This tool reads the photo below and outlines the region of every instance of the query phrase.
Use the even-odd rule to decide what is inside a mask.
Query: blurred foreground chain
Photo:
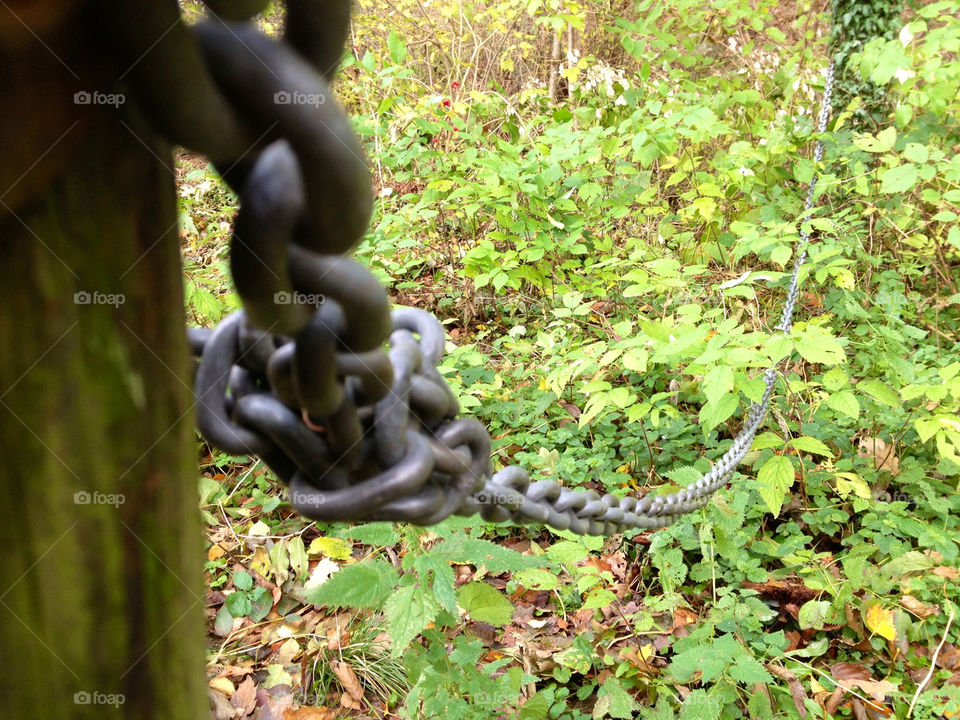
[[[345,256],[365,232],[372,204],[366,163],[344,113],[330,94],[328,84],[342,51],[349,17],[349,0],[287,0],[287,34],[282,42],[264,36],[251,24],[231,21],[256,11],[261,3],[206,0],[213,16],[192,29],[203,59],[195,71],[210,74],[201,84],[217,96],[201,104],[221,108],[232,116],[220,127],[189,129],[194,149],[208,152],[241,200],[230,249],[232,275],[245,309],[224,319],[215,330],[189,329],[191,348],[200,359],[195,378],[198,427],[208,443],[229,453],[257,455],[288,484],[292,506],[305,516],[322,521],[403,520],[426,526],[454,514],[480,514],[485,520],[537,523],[588,534],[610,534],[632,528],[657,529],[706,504],[713,493],[728,482],[765,418],[777,374],[775,367],[766,371],[763,399],[750,408],[744,426],[711,470],[679,493],[639,499],[567,489],[552,481],[533,482],[518,466],[492,473],[489,433],[478,421],[458,418],[458,402],[436,368],[446,343],[440,323],[426,311],[404,308],[391,311],[385,291],[364,267]],[[809,235],[803,231],[778,331],[789,333]],[[828,70],[818,131],[825,132],[833,78],[833,66]],[[806,210],[812,210],[816,177],[807,193]],[[817,140],[816,161],[822,161],[823,143]],[[170,135],[176,136],[177,119],[170,118]]]

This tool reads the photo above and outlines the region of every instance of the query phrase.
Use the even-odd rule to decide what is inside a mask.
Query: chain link
[[[344,46],[349,1],[289,0],[286,42],[265,38],[252,24],[229,22],[215,14],[222,3],[208,1],[215,15],[193,29],[212,81],[248,136],[261,138],[248,151],[231,158],[215,157],[220,172],[241,198],[231,245],[231,271],[245,309],[226,318],[213,330],[189,329],[190,346],[199,359],[195,377],[198,428],[206,441],[228,453],[258,455],[289,487],[291,504],[302,515],[321,521],[403,520],[427,526],[453,514],[478,515],[491,522],[539,523],[584,534],[610,534],[633,528],[658,529],[703,506],[730,479],[766,416],[777,375],[775,367],[764,372],[765,394],[749,409],[743,428],[710,471],[678,493],[640,499],[566,488],[553,481],[532,482],[524,470],[512,466],[492,474],[489,433],[478,421],[460,418],[457,400],[436,368],[446,344],[443,328],[432,314],[411,308],[390,309],[385,291],[363,266],[345,256],[365,231],[373,203],[361,147],[327,85]],[[809,235],[803,230],[778,331],[790,332]],[[833,64],[828,70],[818,130],[825,133],[833,81]],[[815,177],[807,192],[806,211],[813,210]],[[818,139],[814,159],[821,163],[824,143]]]

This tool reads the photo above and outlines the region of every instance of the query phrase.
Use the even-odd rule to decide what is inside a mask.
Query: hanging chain
[[[211,445],[232,454],[257,455],[288,485],[291,503],[303,516],[322,521],[402,520],[427,526],[453,514],[482,516],[485,520],[543,524],[584,534],[610,534],[633,528],[658,529],[703,506],[730,479],[765,418],[777,375],[775,367],[765,371],[765,394],[749,410],[743,428],[710,471],[678,493],[639,499],[566,488],[553,481],[534,482],[517,466],[492,473],[489,433],[477,420],[460,418],[457,400],[437,369],[446,339],[439,321],[426,311],[408,308],[391,309],[385,291],[365,267],[345,256],[365,232],[373,204],[363,152],[328,84],[343,49],[349,15],[349,0],[287,0],[287,34],[282,42],[264,36],[250,23],[228,22],[216,14],[192,29],[219,104],[229,107],[229,133],[201,128],[192,148],[217,147],[216,166],[241,199],[230,248],[231,272],[245,309],[226,318],[212,331],[194,328],[187,333],[199,361],[195,378],[198,429]],[[810,234],[803,230],[778,331],[789,333]],[[833,81],[833,64],[828,71],[817,131],[825,133]],[[816,176],[807,193],[806,211],[812,210]],[[818,138],[814,159],[823,160],[823,141]],[[215,12],[223,3],[208,1]]]

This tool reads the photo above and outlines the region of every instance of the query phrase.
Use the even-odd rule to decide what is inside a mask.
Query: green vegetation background
[[[497,464],[521,463],[535,475],[612,493],[669,492],[707,469],[727,448],[770,363],[782,363],[773,410],[734,484],[707,507],[659,533],[600,540],[457,520],[436,528],[316,526],[290,514],[276,480],[250,461],[205,453],[200,503],[210,528],[211,687],[229,696],[245,673],[264,689],[289,688],[297,702],[351,717],[373,712],[403,718],[714,718],[956,716],[960,675],[954,614],[958,580],[960,448],[960,58],[960,21],[952,2],[920,2],[897,11],[837,0],[834,42],[823,3],[522,0],[438,2],[361,0],[338,90],[366,145],[377,199],[375,221],[357,253],[387,284],[396,303],[428,308],[443,320],[452,341],[441,368],[468,413],[490,426]],[[183,155],[180,164],[181,233],[186,253],[188,314],[209,325],[236,306],[225,256],[235,202],[202,159]],[[815,234],[791,337],[773,336],[801,227]],[[842,63],[823,165],[811,157],[823,72],[832,53]],[[819,174],[814,212],[802,212],[806,185]],[[275,10],[261,21],[269,32],[283,22]]]

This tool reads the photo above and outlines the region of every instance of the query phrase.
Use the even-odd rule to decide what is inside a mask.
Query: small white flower
[[[765,138],[761,138],[759,141],[759,145],[764,146],[767,144],[767,139]]]
[[[898,67],[897,71],[894,73],[894,77],[901,83],[905,82],[909,79],[915,77],[916,73],[911,70]]]
[[[754,176],[755,174],[753,170],[744,166],[741,166],[738,171],[740,175],[747,177]]]
[[[390,197],[395,191],[390,187],[382,187],[379,193],[379,197],[382,198]]]
[[[623,94],[622,94],[617,97],[617,98],[614,103],[615,106],[622,106],[627,104],[627,102]]]
[[[908,25],[905,25],[901,30],[899,34],[899,39],[902,45],[905,47],[913,40],[914,36],[910,30]]]

